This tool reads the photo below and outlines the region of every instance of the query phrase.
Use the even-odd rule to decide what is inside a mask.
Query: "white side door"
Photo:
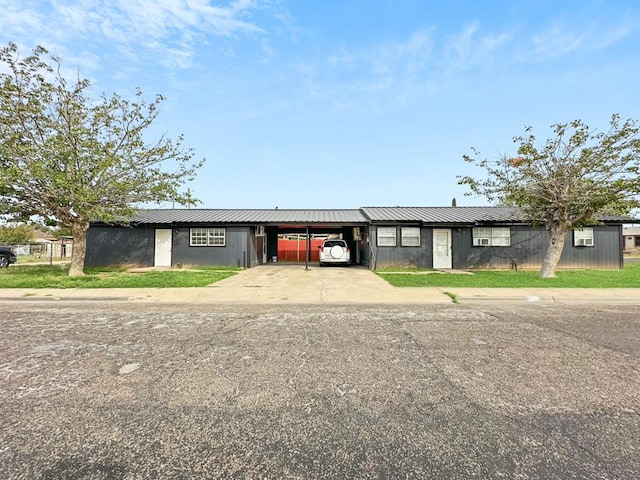
[[[452,268],[451,243],[451,229],[433,229],[433,268],[441,268],[448,269]]]
[[[267,251],[268,241],[267,234],[265,233],[263,237],[262,253],[263,257],[263,264],[266,264],[268,261]]]
[[[155,229],[155,247],[154,266],[159,267],[170,267],[172,259],[172,229]]]

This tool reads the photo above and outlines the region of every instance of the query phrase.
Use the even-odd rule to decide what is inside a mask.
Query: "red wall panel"
[[[304,262],[307,248],[307,242],[303,239],[298,240],[294,239],[291,240],[287,239],[278,239],[278,261],[280,262],[287,261]],[[311,242],[311,254],[310,261],[314,262],[319,262],[319,251],[318,247],[322,245],[324,239],[313,239]]]

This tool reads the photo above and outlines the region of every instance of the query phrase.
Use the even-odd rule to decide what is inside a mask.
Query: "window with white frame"
[[[473,246],[510,246],[511,240],[510,227],[475,227],[473,230]]]
[[[574,246],[586,247],[587,246],[594,247],[594,233],[592,227],[584,227],[579,230],[574,230]]]
[[[401,227],[401,246],[420,246],[421,241],[420,240],[420,228],[416,227]]]
[[[226,246],[226,229],[224,228],[214,227],[216,228],[190,228],[190,246]]]
[[[377,232],[377,246],[396,246],[396,227],[378,227]]]
[[[508,227],[492,227],[491,232],[492,246],[510,246],[511,241],[510,228]]]

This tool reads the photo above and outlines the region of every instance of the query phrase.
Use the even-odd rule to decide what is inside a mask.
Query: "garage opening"
[[[364,240],[364,227],[355,226],[327,227],[308,227],[309,237],[307,239],[307,228],[294,226],[280,226],[276,227],[266,227],[265,231],[267,240],[266,251],[266,262],[271,263],[281,263],[286,264],[307,262],[307,255],[309,255],[308,262],[319,263],[319,247],[323,244],[324,240],[333,238],[346,240],[351,254],[351,264],[364,264],[368,257]]]

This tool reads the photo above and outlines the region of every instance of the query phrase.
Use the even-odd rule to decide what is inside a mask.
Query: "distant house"
[[[473,269],[505,269],[516,268],[539,269],[549,240],[543,227],[534,227],[523,220],[517,209],[501,207],[364,207],[357,209],[299,210],[201,209],[161,209],[140,211],[127,225],[109,225],[94,221],[88,230],[86,266],[122,265],[169,266],[180,265],[208,265],[250,267],[278,260],[278,243],[290,235],[316,237],[336,235],[346,240],[350,246],[352,262],[369,268],[402,267]],[[558,268],[585,268],[618,269],[623,267],[622,244],[622,227],[629,219],[618,217],[600,218],[601,224],[568,233]],[[299,242],[304,250],[296,258],[311,260],[311,242]]]
[[[46,257],[62,258],[62,259],[71,257],[73,244],[72,237],[63,237],[59,239],[48,233],[38,230],[34,230],[34,238],[33,243],[36,244],[31,246],[31,253],[37,256]],[[37,244],[41,248],[34,248]]]
[[[640,227],[628,227],[623,229],[623,233],[624,251],[630,253],[640,253]]]

